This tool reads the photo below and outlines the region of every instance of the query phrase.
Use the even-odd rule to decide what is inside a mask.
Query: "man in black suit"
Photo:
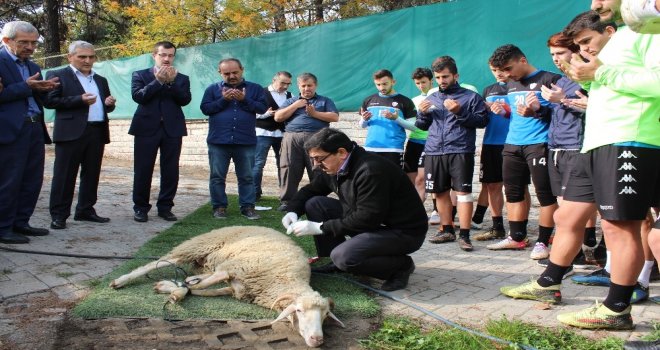
[[[187,135],[185,117],[181,107],[190,104],[191,98],[189,77],[179,73],[172,65],[175,58],[176,48],[172,42],[162,41],[155,44],[152,56],[155,62],[154,67],[134,72],[132,76],[131,90],[133,100],[139,104],[134,116],[128,133],[134,136],[134,182],[133,186],[134,220],[140,222],[148,222],[148,213],[151,208],[149,201],[152,177],[157,153],[160,148],[161,187],[157,202],[158,216],[168,221],[176,221],[177,217],[170,211],[174,205],[173,200],[177,191],[179,176],[179,161],[182,144],[182,137]]]
[[[43,119],[43,111],[41,99],[43,93],[54,88],[58,85],[57,79],[42,80],[39,66],[29,60],[37,47],[39,34],[36,28],[29,23],[21,21],[13,21],[5,24],[2,31],[2,47],[0,47],[0,80],[3,84],[0,93],[0,243],[16,244],[29,242],[28,236],[43,236],[49,233],[47,229],[36,228],[29,226],[29,221],[36,205],[43,181],[44,160],[45,154],[44,143],[51,143]]]
[[[82,41],[75,41],[69,47],[68,59],[70,63],[68,67],[47,72],[47,77],[59,77],[60,86],[47,94],[45,104],[46,108],[55,109],[53,140],[55,144],[55,157],[50,201],[51,229],[66,229],[66,220],[70,213],[78,170],[80,168],[80,182],[78,194],[78,201],[75,211],[74,220],[102,223],[109,222],[109,218],[98,216],[94,208],[97,200],[97,191],[105,143],[110,143],[108,119],[107,113],[114,111],[116,99],[111,95],[107,80],[93,71],[92,67],[97,58],[93,44]]]

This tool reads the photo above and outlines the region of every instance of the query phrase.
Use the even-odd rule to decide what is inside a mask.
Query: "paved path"
[[[485,249],[486,242],[475,242],[475,252],[463,252],[454,244],[435,245],[426,243],[414,256],[417,267],[406,290],[395,292],[396,295],[428,309],[445,318],[469,325],[482,325],[486,319],[497,319],[504,315],[547,326],[557,326],[556,315],[561,312],[588,307],[595,299],[603,300],[607,288],[578,286],[566,280],[562,291],[565,303],[549,310],[541,310],[535,301],[515,301],[498,294],[499,286],[524,282],[541,272],[542,268],[529,258],[529,250],[521,251],[493,252]],[[73,221],[70,217],[67,230],[51,230],[50,236],[34,237],[29,245],[11,246],[16,248],[67,253],[128,256],[132,254],[145,242],[172,224],[152,215],[147,225],[133,222],[131,196],[132,166],[130,162],[106,158],[102,171],[97,212],[103,216],[109,216],[112,221],[106,225]],[[123,261],[117,260],[94,260],[33,255],[0,251],[0,297],[4,299],[41,291],[50,290],[63,300],[76,300],[90,290],[86,281],[104,276]],[[207,171],[183,168],[174,212],[182,218],[208,200]],[[633,306],[633,316],[638,328],[632,332],[611,332],[616,336],[635,339],[650,331],[650,320],[660,321],[660,306],[649,302]],[[46,162],[47,166],[45,183],[31,224],[36,227],[45,227],[49,224],[48,203],[53,154],[49,148]],[[420,318],[431,323],[436,321],[399,303],[383,300],[386,314],[401,314]],[[15,331],[15,326],[7,316],[0,314],[0,336]],[[265,195],[276,195],[276,189],[271,185],[265,187]],[[658,294],[660,283],[654,282],[650,289]],[[536,210],[530,221],[530,227],[536,226]],[[236,184],[229,184],[228,192],[236,193]],[[585,334],[598,336],[607,332],[585,332]],[[154,192],[158,185],[157,178],[154,182]],[[235,181],[231,173],[228,181]],[[432,226],[429,235],[437,229]]]

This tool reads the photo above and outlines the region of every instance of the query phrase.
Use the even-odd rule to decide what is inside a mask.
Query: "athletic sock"
[[[563,267],[555,264],[549,261],[547,267],[541,275],[537,280],[538,284],[543,287],[548,287],[554,285],[560,284],[566,271],[568,270],[570,266]]]
[[[549,244],[550,236],[551,236],[554,229],[554,227],[551,227],[539,226],[539,234],[537,242],[543,243],[546,246],[550,245]]]
[[[457,212],[457,206],[453,206],[452,211],[452,222],[455,221]]]
[[[607,248],[606,245],[605,236],[603,235],[600,240],[598,246],[603,246],[601,247]]]
[[[527,234],[526,226],[524,222],[525,221],[509,221],[510,231],[510,235],[513,240],[517,242],[521,242],[526,238]]]
[[[433,205],[432,210],[436,212],[438,211],[437,206],[436,199],[434,198],[432,198],[432,203]]]
[[[492,218],[493,224],[493,228],[497,230],[504,230],[503,219],[503,217],[501,216],[493,216]]]
[[[603,305],[609,309],[615,312],[621,312],[625,310],[630,304],[630,300],[634,291],[635,286],[625,286],[616,284],[611,281],[608,294],[605,300],[603,301]]]
[[[641,272],[640,273],[638,278],[638,282],[644,287],[648,287],[650,283],[650,278],[651,274],[654,264],[654,260],[650,260],[652,261],[645,261],[644,265]]]
[[[464,239],[469,240],[470,234],[470,229],[462,229],[462,227],[459,231],[459,236]]]
[[[442,225],[442,231],[444,232],[448,232],[454,234],[455,234],[455,232],[454,225],[452,224],[450,225]]]
[[[477,204],[474,215],[473,214],[472,220],[474,223],[481,224],[483,221],[484,216],[488,206],[484,206]]]
[[[588,227],[586,228],[585,229],[585,233],[583,243],[587,246],[591,247],[595,247],[597,245],[596,232],[596,228],[594,227]]]

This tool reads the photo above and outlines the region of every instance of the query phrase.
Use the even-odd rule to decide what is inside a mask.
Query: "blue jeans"
[[[278,179],[278,189],[280,185],[280,177],[279,173],[280,165],[280,152],[282,140],[282,137],[257,136],[257,142],[255,152],[255,161],[252,173],[255,185],[256,192],[257,196],[262,194],[262,189],[261,187],[263,175],[263,169],[266,163],[269,150],[272,146],[275,155]]]
[[[230,162],[233,158],[238,184],[239,205],[241,209],[247,207],[254,207],[255,203],[255,189],[252,174],[252,170],[254,165],[255,145],[221,145],[208,143],[208,148],[210,171],[210,180],[209,185],[212,205],[214,209],[228,207],[228,199],[225,191],[226,185],[226,178]]]

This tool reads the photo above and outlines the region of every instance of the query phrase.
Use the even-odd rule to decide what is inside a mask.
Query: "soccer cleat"
[[[536,281],[532,281],[516,286],[506,286],[500,288],[501,293],[515,299],[523,299],[534,300],[554,304],[561,302],[561,297],[560,284],[547,287],[541,287]]]
[[[645,34],[660,34],[660,15],[655,8],[655,1],[651,0],[622,0],[620,9],[623,20],[633,31]]]
[[[530,255],[530,259],[536,260],[545,259],[549,257],[549,252],[550,250],[544,243],[540,242],[536,242],[534,247]]]
[[[611,285],[610,278],[610,274],[604,269],[599,269],[587,275],[581,275],[572,277],[571,280],[575,283],[584,285],[597,286],[605,286],[607,287]]]
[[[451,242],[456,240],[455,234],[448,232],[442,231],[438,231],[434,236],[429,239],[429,242],[437,244],[442,243]]]
[[[526,237],[523,241],[519,242],[514,240],[509,236],[504,239],[496,243],[485,246],[490,250],[502,250],[509,249],[518,250],[525,249],[529,245],[529,241]]]
[[[473,246],[469,238],[463,237],[458,237],[458,242],[457,240],[460,249],[461,249],[464,251],[471,251],[473,250]]]
[[[631,297],[630,302],[632,304],[641,302],[647,300],[649,297],[649,286],[645,287],[643,286],[638,282],[635,286],[633,293]]]
[[[619,313],[613,311],[601,304],[596,303],[595,306],[580,311],[561,314],[556,317],[562,323],[579,328],[594,329],[606,329],[625,330],[634,328],[630,312],[632,308],[629,306],[623,311]]]
[[[429,217],[429,225],[439,225],[441,222],[440,217],[437,211],[434,210]]]
[[[501,239],[505,238],[506,234],[506,232],[502,229],[496,229],[495,227],[491,227],[490,230],[481,233],[473,236],[474,239],[478,241],[484,241],[496,239]]]

